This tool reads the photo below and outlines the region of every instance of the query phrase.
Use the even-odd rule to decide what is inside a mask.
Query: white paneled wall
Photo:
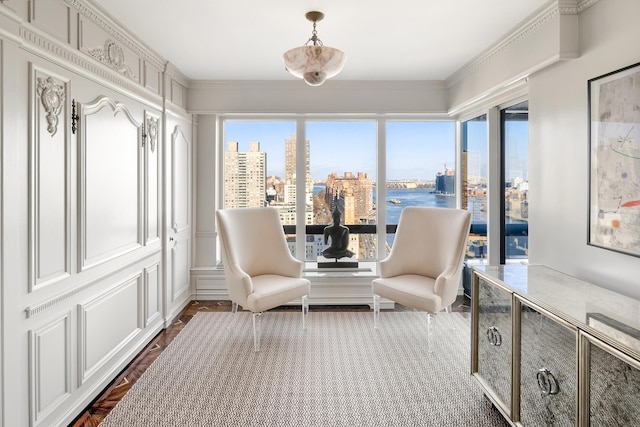
[[[188,80],[86,2],[73,0],[6,0],[0,3],[0,96],[2,212],[1,217],[2,245],[0,271],[2,275],[0,358],[3,386],[0,390],[0,426],[55,426],[69,424],[190,300],[191,226],[191,165],[193,149],[191,118],[184,109]],[[170,88],[170,97],[165,101],[164,87]]]

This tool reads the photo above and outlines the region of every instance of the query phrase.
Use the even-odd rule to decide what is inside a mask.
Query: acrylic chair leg
[[[309,306],[308,295],[306,295],[302,297],[302,317],[303,329],[306,330],[306,320],[309,310]]]
[[[378,329],[378,324],[380,308],[380,296],[375,294],[373,296],[373,304],[374,324],[374,329]]]
[[[254,346],[254,352],[259,352],[260,348],[260,316],[263,314],[260,312],[256,312],[258,313],[253,313],[253,324]]]
[[[234,315],[233,318],[234,320],[236,316],[235,315],[237,312],[238,308],[238,304],[234,302],[232,302],[231,311]],[[232,325],[232,322],[230,322],[227,327],[229,329],[231,329]]]
[[[431,313],[427,313],[427,348],[429,352],[432,352],[431,345],[431,336],[432,330],[431,325],[432,315]]]
[[[446,313],[450,313],[452,312],[452,308],[451,304],[445,307],[445,311]]]

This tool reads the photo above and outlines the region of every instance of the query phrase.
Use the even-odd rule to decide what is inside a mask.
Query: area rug
[[[417,312],[381,312],[379,329],[373,329],[372,313],[362,312],[311,312],[308,318],[308,329],[303,331],[300,312],[266,312],[261,319],[262,335],[260,352],[254,353],[250,313],[198,313],[107,416],[100,426],[302,426],[506,426],[505,422],[485,397],[469,373],[470,359],[470,320],[459,313],[439,313],[428,322],[426,313]]]

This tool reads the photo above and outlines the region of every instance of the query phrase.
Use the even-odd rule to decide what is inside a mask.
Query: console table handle
[[[502,343],[502,337],[499,331],[496,326],[492,326],[487,329],[486,333],[488,341],[489,341],[490,345],[495,346],[500,346]]]
[[[560,389],[559,384],[557,380],[550,370],[546,368],[542,368],[537,371],[536,377],[539,388],[544,395],[554,395],[559,393]]]

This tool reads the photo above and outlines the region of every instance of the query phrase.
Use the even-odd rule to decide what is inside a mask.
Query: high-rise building
[[[267,205],[266,178],[266,163],[267,161],[266,152],[261,152],[259,142],[251,142],[249,152],[240,152],[238,149],[238,142],[230,141],[225,156],[224,168],[225,178],[225,199],[224,204],[225,208],[248,207],[261,207]]]
[[[436,194],[451,195],[455,195],[455,170],[445,166],[445,173],[438,172],[436,176],[435,186],[435,190]]]
[[[296,135],[291,135],[291,138],[285,140],[285,184],[294,187],[288,190],[285,199],[285,203],[295,203],[295,197],[296,193],[295,189],[296,183],[296,152],[297,142]],[[307,205],[311,205],[313,196],[313,182],[310,171],[310,141],[306,139],[305,146],[305,183],[306,193],[305,200]]]
[[[352,172],[345,172],[344,177],[339,177],[337,173],[333,173],[328,176],[326,183],[326,201],[332,212],[337,206],[343,212],[343,224],[356,224],[360,223],[362,218],[367,218],[373,208],[373,183],[368,173],[359,172],[355,177]]]

